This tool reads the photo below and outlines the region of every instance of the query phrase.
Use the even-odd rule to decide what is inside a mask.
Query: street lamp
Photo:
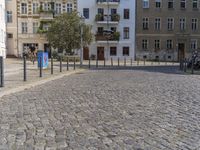
[[[83,26],[85,22],[85,17],[79,12],[78,12],[80,15],[80,28],[81,32],[80,30],[81,34],[80,32],[81,36],[81,43],[80,56],[80,66],[82,66],[83,62]]]

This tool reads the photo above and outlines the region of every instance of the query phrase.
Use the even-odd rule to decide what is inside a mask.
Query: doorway
[[[48,52],[48,57],[51,58],[51,52],[49,44],[44,44],[44,52]]]
[[[178,59],[179,61],[184,59],[185,57],[185,44],[183,43],[179,43],[178,46]]]
[[[88,47],[84,47],[83,50],[83,59],[85,60],[89,60],[89,48]]]
[[[104,60],[104,47],[97,47],[97,56],[98,60]]]

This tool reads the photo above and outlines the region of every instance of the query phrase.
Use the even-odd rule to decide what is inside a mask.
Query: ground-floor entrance
[[[104,47],[97,47],[97,56],[98,60],[104,60]]]
[[[183,43],[178,43],[178,59],[179,61],[184,59],[185,57],[185,44]]]
[[[88,47],[84,47],[83,50],[83,59],[85,60],[89,60],[89,48]]]

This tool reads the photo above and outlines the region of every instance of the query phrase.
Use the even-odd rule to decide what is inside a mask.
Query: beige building
[[[199,24],[200,18],[200,0],[136,0],[137,4],[136,35],[136,58],[144,59],[142,58],[152,59],[169,60],[167,61],[179,60],[190,55],[194,51],[200,48],[200,22]]]
[[[5,41],[6,37],[5,39],[6,35],[6,28],[5,23],[6,25],[5,18],[5,2],[4,0],[0,0],[0,56],[3,56],[5,59],[6,54],[5,56],[6,52],[6,43],[5,45],[6,39]]]
[[[21,54],[28,49],[32,47],[32,48],[36,48],[39,50],[43,50],[47,52],[50,52],[48,42],[45,37],[44,33],[48,30],[49,24],[49,23],[53,18],[54,17],[62,13],[66,12],[70,12],[77,9],[77,4],[76,0],[11,0],[7,2],[7,19],[8,17],[8,11],[12,11],[12,23],[8,23],[7,26],[8,49],[9,49],[7,54],[10,55],[14,55],[19,57],[23,55]],[[10,35],[9,37],[9,34],[13,34],[12,36]],[[15,3],[16,5],[13,4]],[[16,34],[16,39],[15,37]]]

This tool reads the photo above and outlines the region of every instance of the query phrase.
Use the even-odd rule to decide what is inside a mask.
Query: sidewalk
[[[37,85],[53,80],[60,78],[64,76],[71,75],[71,74],[83,71],[83,69],[81,69],[76,66],[76,70],[74,70],[71,62],[71,66],[69,67],[69,71],[67,71],[66,64],[63,63],[63,67],[62,72],[60,72],[59,63],[60,62],[54,62],[54,67],[53,65],[54,71],[53,69],[54,73],[55,74],[51,75],[50,63],[49,61],[49,66],[47,69],[43,69],[42,77],[39,77],[39,70],[37,66],[37,61],[33,66],[32,62],[31,62],[27,60],[27,80],[25,83],[23,80],[23,60],[21,59],[6,58],[4,62],[4,87],[0,88],[0,100],[2,96],[20,91],[31,87]]]

